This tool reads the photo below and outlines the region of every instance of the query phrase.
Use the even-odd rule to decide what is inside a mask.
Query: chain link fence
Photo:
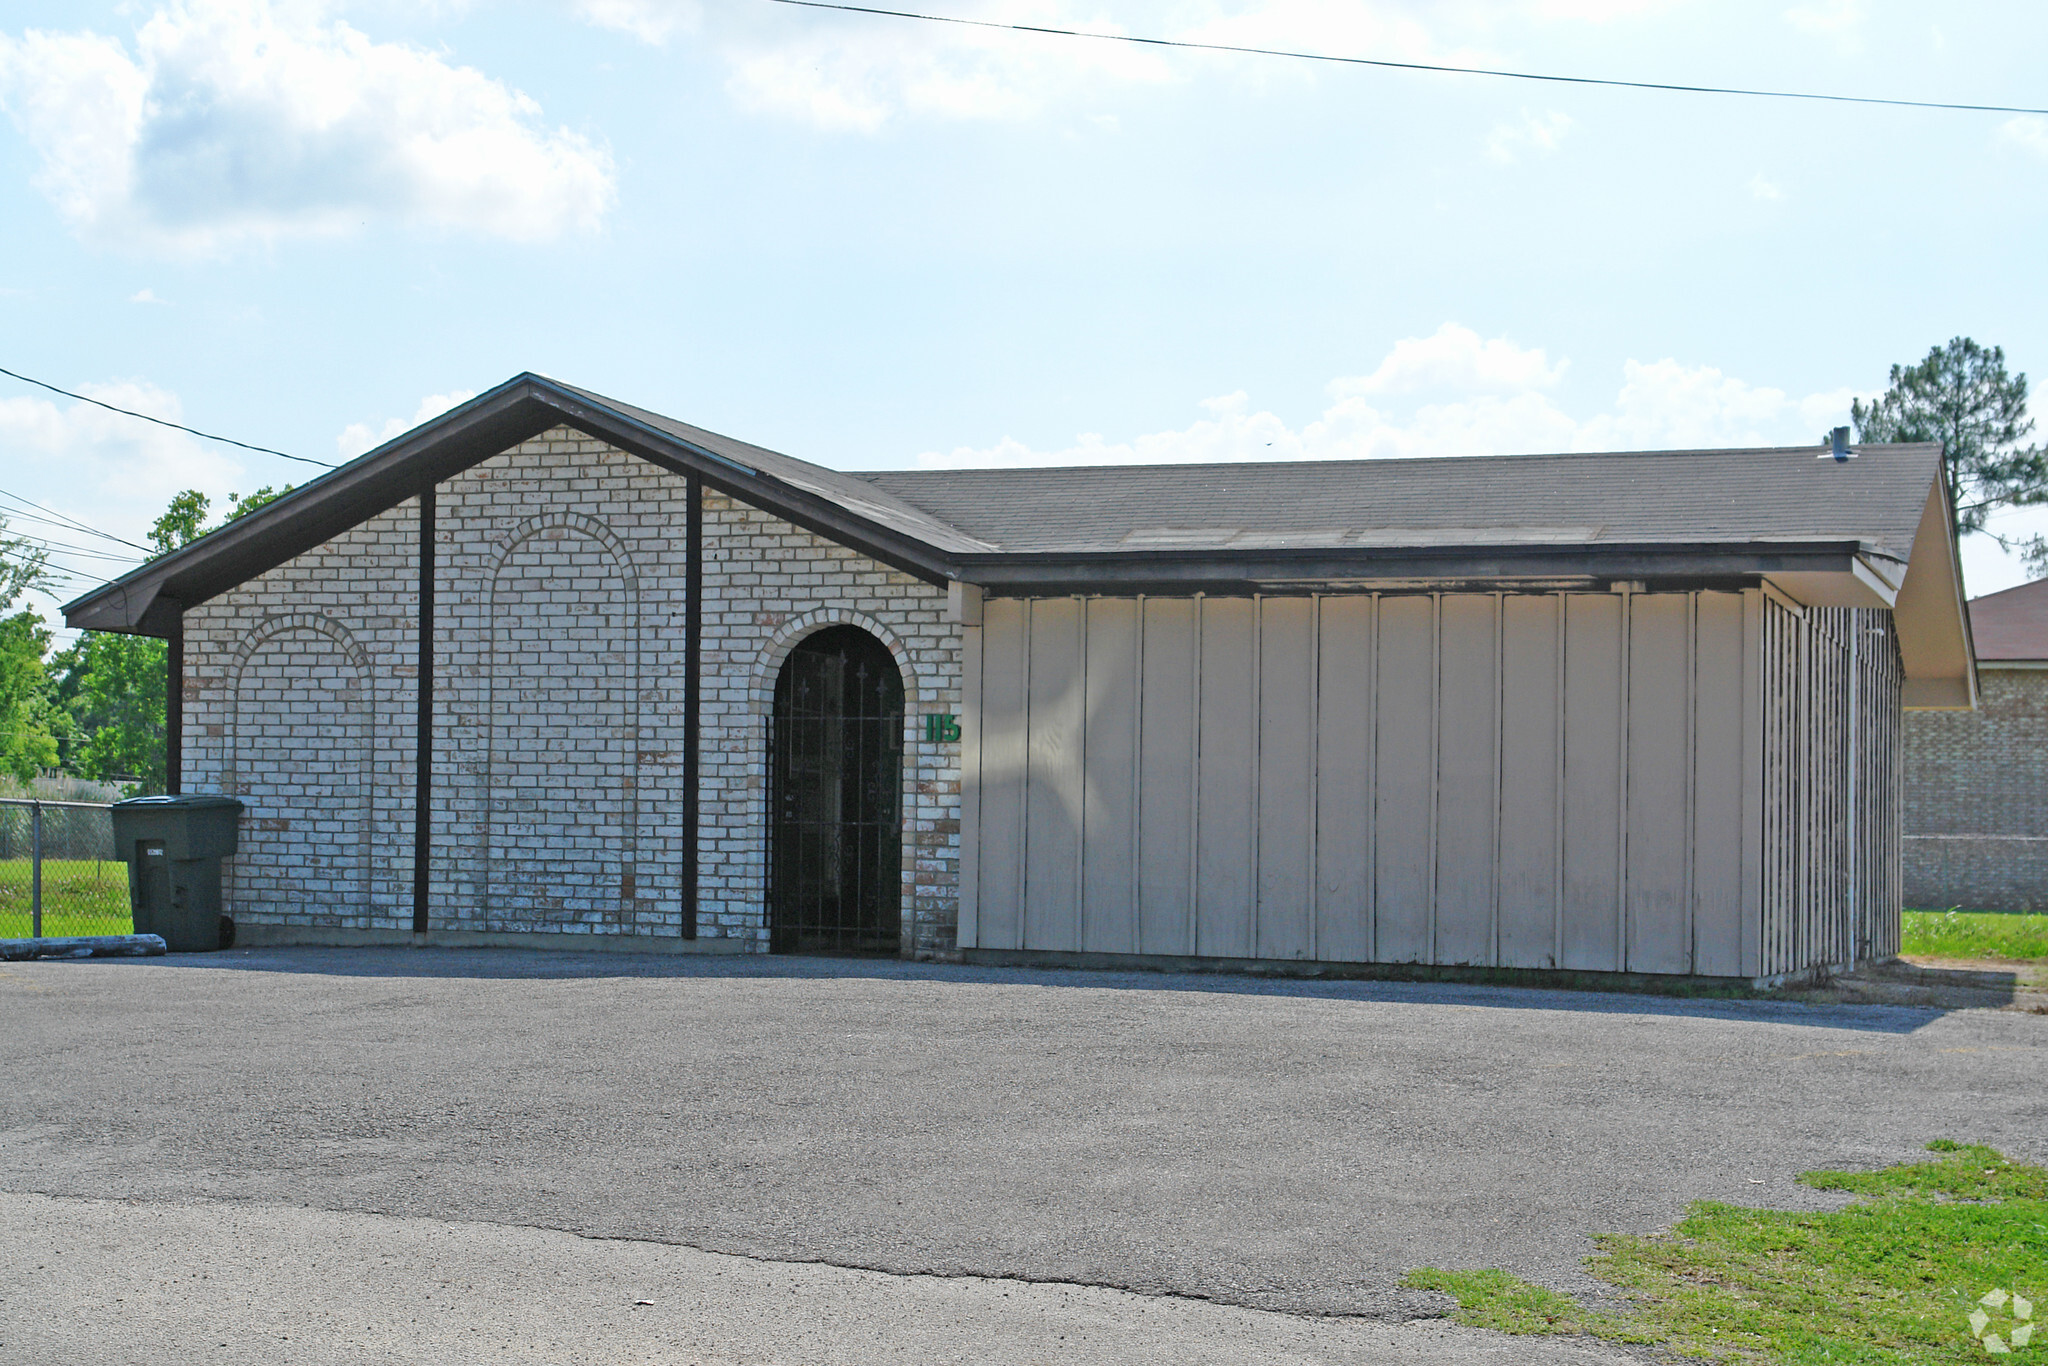
[[[127,865],[115,856],[111,811],[108,804],[0,798],[0,939],[132,934]]]

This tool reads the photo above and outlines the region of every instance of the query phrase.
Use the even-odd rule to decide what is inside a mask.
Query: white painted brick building
[[[854,951],[990,961],[1304,962],[1772,979],[1896,951],[1900,911],[1899,728],[1904,710],[1974,707],[1977,685],[1938,447],[1913,445],[1565,456],[1092,469],[839,473],[525,374],[66,608],[71,626],[159,635],[172,642],[172,779],[247,803],[225,895],[242,942],[526,944],[681,952]]]
[[[953,951],[959,847],[959,745],[925,742],[923,716],[959,713],[962,626],[947,620],[947,592],[718,492],[704,492],[704,621],[700,860],[695,943],[686,942],[677,814],[681,801],[685,478],[577,432],[556,427],[444,482],[437,493],[437,684],[429,931],[447,942],[528,942],[535,931],[656,948],[763,949],[768,721],[777,670],[793,644],[822,625],[856,624],[886,643],[906,681],[905,940],[919,954]],[[227,905],[245,942],[411,937],[419,501],[414,497],[185,613],[186,786],[240,796],[249,806],[241,852],[227,867]]]

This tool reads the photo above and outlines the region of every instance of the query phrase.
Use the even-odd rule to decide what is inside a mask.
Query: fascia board
[[[1896,587],[1872,571],[1864,557],[1851,558],[1846,571],[1803,571],[1781,572],[1770,577],[1771,584],[1792,599],[1807,606],[1857,608],[1893,608],[1897,597]]]
[[[441,480],[551,426],[548,411],[530,391],[529,377],[520,376],[376,450],[312,480],[266,506],[63,606],[69,627],[154,635],[167,635],[174,612],[206,600],[340,534]]]
[[[522,375],[334,471],[315,478],[272,503],[63,606],[68,627],[167,636],[177,612],[207,600],[329,540],[434,485],[557,425],[572,426],[673,472],[697,475],[712,487],[938,586],[957,576],[935,548],[838,507],[821,497],[583,399],[538,376]]]
[[[1906,681],[1904,705],[1910,709],[1974,709],[1979,698],[1974,653],[1948,487],[1942,465],[1938,460],[1893,614]]]
[[[1861,547],[1857,542],[1619,544],[1597,548],[1520,545],[1491,547],[1261,550],[1098,552],[1070,555],[955,555],[958,577],[999,596],[1093,592],[1179,592],[1308,590],[1325,585],[1356,587],[1453,583],[1542,586],[1635,581],[1681,584],[1751,582],[1762,576],[1797,572],[1851,576]]]
[[[939,587],[955,576],[949,557],[924,541],[892,531],[831,501],[828,497],[806,490],[573,395],[565,395],[559,411],[563,423],[676,474],[695,475],[716,490]]]

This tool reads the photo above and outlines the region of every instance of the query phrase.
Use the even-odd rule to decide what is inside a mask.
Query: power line
[[[146,562],[135,556],[108,553],[66,543],[53,541],[30,534],[12,534],[4,539],[45,550],[72,556],[79,556],[133,565]]]
[[[115,581],[96,577],[82,571],[44,564],[42,566],[51,577],[95,584],[108,584]],[[30,559],[21,556],[19,552],[0,546],[0,558],[15,557],[22,563],[34,563]]]
[[[55,528],[61,533],[75,534],[85,532],[122,546],[130,546],[147,554],[156,553],[106,533],[97,532],[49,517],[45,517],[11,508],[0,508],[0,523],[9,528],[9,534],[42,537],[45,533],[38,531],[21,531],[16,528],[18,522],[27,522]],[[117,556],[117,558],[136,558],[133,556]],[[72,547],[83,551],[87,547]]]
[[[2047,115],[2048,108],[1945,102],[1808,92],[1626,80],[1332,55],[1312,52],[1091,32],[1046,26],[1007,23],[816,0],[772,0],[790,6],[1052,36],[1089,39],[1155,47],[1231,53],[1400,70],[1483,76],[1513,80],[1658,91],[1976,112]]]
[[[215,435],[181,424],[106,403],[0,367],[0,375],[5,375],[63,396],[94,405],[109,411],[136,418],[213,441],[298,462],[320,466],[329,469],[337,468],[333,464]]]
[[[1,497],[59,520],[52,524],[61,525],[140,550],[152,555],[157,553],[154,549],[91,526],[67,514],[6,490],[0,490]],[[16,513],[11,515],[33,515]]]

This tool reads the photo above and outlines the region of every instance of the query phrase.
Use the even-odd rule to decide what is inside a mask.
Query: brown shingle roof
[[[1985,661],[2008,660],[2048,661],[2048,578],[1973,599],[1968,608],[1977,657]]]
[[[1721,543],[1775,541],[1856,541],[1905,562],[1941,455],[1936,444],[1862,446],[1848,463],[1818,457],[1815,446],[1729,450],[1120,467],[888,472],[856,476],[960,531],[1011,553],[1093,553],[1170,548],[1185,551],[1326,547]]]

